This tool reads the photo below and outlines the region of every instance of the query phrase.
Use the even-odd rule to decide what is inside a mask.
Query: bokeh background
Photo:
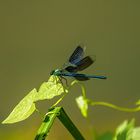
[[[134,104],[140,97],[140,85],[139,87],[140,72],[140,1],[122,0],[113,1],[113,0],[59,0],[33,0],[35,1],[27,0],[1,0],[0,3],[0,121],[3,121],[9,114],[18,102],[33,88],[38,88],[43,81],[47,81],[51,70],[57,68],[61,67],[68,57],[79,43],[83,44],[87,47],[86,54],[92,55],[96,55],[96,63],[83,72],[90,73],[107,75],[108,79],[106,80],[91,80],[84,83],[86,88],[88,97],[96,101],[104,101],[113,103],[125,107],[135,107]],[[84,119],[81,115],[75,103],[75,97],[81,94],[79,87],[75,86],[70,93],[61,104],[69,115],[73,121],[87,139],[93,139],[93,131],[98,131],[98,133],[102,133],[106,131],[113,131],[119,123],[126,119],[136,118],[136,124],[140,125],[139,113],[129,113],[121,112],[108,108],[99,106],[89,108],[89,115],[88,119]],[[0,139],[11,140],[28,140],[33,139],[41,122],[41,116],[37,113],[35,113],[25,121],[10,125],[4,125],[0,124]],[[57,119],[51,130],[48,140],[56,140],[65,139],[69,140],[73,139],[69,133]],[[40,101],[37,105],[41,112],[45,113],[49,107],[56,99],[49,101]]]

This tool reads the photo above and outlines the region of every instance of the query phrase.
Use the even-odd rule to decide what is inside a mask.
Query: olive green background
[[[109,102],[126,107],[135,107],[134,104],[140,97],[140,88],[139,84],[140,76],[140,0],[68,0],[36,0],[32,1],[28,0],[0,0],[0,121],[3,121],[8,115],[19,101],[33,88],[38,88],[43,81],[47,81],[51,70],[57,68],[61,67],[78,44],[81,43],[87,47],[86,54],[92,55],[96,55],[96,63],[83,72],[87,73],[107,75],[108,79],[106,80],[92,80],[84,82],[87,92],[88,97],[96,101],[104,101]],[[140,125],[139,113],[127,113],[121,112],[105,107],[89,107],[89,119],[84,119],[81,115],[75,103],[75,97],[81,94],[79,87],[75,86],[61,104],[74,122],[83,134],[86,139],[93,139],[93,130],[95,129],[100,133],[107,131],[113,131],[118,124],[120,124],[123,120],[135,117],[137,125]],[[28,140],[33,139],[41,122],[41,118],[39,114],[35,113],[25,121],[10,125],[0,125],[0,139],[13,140]],[[56,121],[47,140],[57,140],[64,139],[71,140],[72,138],[68,132],[64,128],[59,121]],[[44,114],[49,107],[56,99],[49,101],[46,100],[38,103],[37,106]]]

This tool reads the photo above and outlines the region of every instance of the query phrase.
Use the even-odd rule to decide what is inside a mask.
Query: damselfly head
[[[63,71],[59,69],[55,69],[57,70],[52,70],[50,74],[51,75],[60,76],[61,72]]]

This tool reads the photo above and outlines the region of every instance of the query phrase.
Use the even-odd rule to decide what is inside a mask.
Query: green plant
[[[42,83],[38,91],[35,88],[28,93],[19,103],[13,110],[10,114],[2,123],[4,124],[9,123],[13,123],[17,122],[22,121],[29,117],[34,111],[38,111],[38,110],[35,105],[37,101],[48,99],[48,100],[53,98],[56,96],[61,96],[58,101],[51,106],[48,112],[44,117],[45,118],[40,128],[39,129],[35,139],[38,140],[44,140],[50,130],[51,127],[56,117],[60,118],[59,119],[72,135],[76,140],[84,140],[84,138],[76,127],[72,122],[62,107],[57,107],[57,106],[64,98],[69,92],[70,89],[76,84],[80,86],[82,95],[78,97],[76,97],[76,102],[81,112],[84,117],[87,117],[88,113],[88,107],[89,105],[93,106],[100,105],[113,108],[114,109],[127,112],[136,112],[140,110],[140,100],[135,104],[138,105],[134,108],[126,108],[120,107],[110,103],[93,101],[87,98],[86,93],[86,91],[84,85],[79,82],[75,80],[68,86],[65,86],[61,81],[59,77],[57,76],[52,75],[47,82]],[[113,139],[114,140],[122,140],[119,136],[120,132],[122,132],[118,128]],[[124,129],[128,127],[128,125],[125,125],[125,127],[120,127]],[[133,125],[131,122],[130,126],[132,127]],[[126,140],[132,140],[127,138],[126,138]],[[136,139],[131,139],[134,140],[138,140]],[[128,124],[127,121],[126,124]]]
[[[95,140],[140,140],[140,127],[135,127],[135,119],[133,119],[130,121],[126,120],[119,125],[116,129],[114,133],[107,132],[101,135],[95,134]]]

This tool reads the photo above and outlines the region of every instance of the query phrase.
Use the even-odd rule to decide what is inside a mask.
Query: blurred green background
[[[85,71],[87,73],[100,74],[109,76],[107,80],[92,80],[85,82],[88,97],[96,101],[105,101],[126,107],[134,107],[134,103],[140,98],[140,88],[139,84],[140,74],[140,8],[140,1],[122,0],[69,0],[43,0],[37,1],[23,0],[1,0],[0,3],[0,91],[0,120],[3,121],[9,114],[15,106],[29,91],[35,87],[38,88],[43,81],[47,81],[51,70],[57,68],[61,67],[71,53],[80,42],[87,47],[86,53],[90,55],[96,55],[96,63]],[[71,118],[83,134],[86,139],[92,139],[94,129],[100,133],[107,131],[113,131],[117,125],[121,123],[123,120],[135,117],[137,125],[140,125],[139,113],[127,113],[121,112],[105,107],[89,107],[89,116],[87,120],[82,117],[75,103],[75,99],[80,93],[79,87],[74,86],[70,94],[65,99],[62,104]],[[0,125],[0,139],[11,140],[28,140],[33,139],[41,122],[40,114],[34,113],[31,117],[24,121],[11,125]],[[71,135],[66,131],[59,121],[56,120],[55,124],[51,130],[48,140],[72,139]],[[49,107],[56,99],[52,101],[43,101],[38,103],[38,107],[44,114]]]

